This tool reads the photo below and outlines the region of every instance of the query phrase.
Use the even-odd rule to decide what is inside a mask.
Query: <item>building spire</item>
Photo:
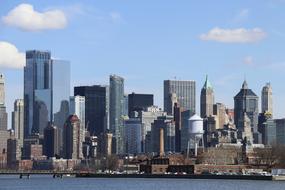
[[[203,87],[205,89],[213,89],[213,88],[209,80],[208,79],[208,75],[206,75],[206,80]]]
[[[246,80],[245,79],[242,85],[242,89],[248,89],[248,85]]]

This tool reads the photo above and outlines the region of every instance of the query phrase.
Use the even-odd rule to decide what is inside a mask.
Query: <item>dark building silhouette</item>
[[[132,113],[135,111],[138,112],[143,110],[147,108],[148,107],[153,106],[154,98],[153,99],[153,94],[139,94],[133,93],[128,95],[128,111],[129,117],[132,117]]]
[[[245,80],[244,82],[241,89],[238,94],[234,97],[234,112],[235,116],[234,120],[236,127],[238,131],[238,138],[242,138],[242,132],[244,132],[244,114],[246,113],[250,120],[250,124],[253,135],[254,141],[252,142],[257,143],[261,143],[261,137],[258,132],[257,128],[258,122],[258,113],[259,115],[258,106],[258,97],[252,90],[248,88],[248,84]]]
[[[174,115],[175,131],[175,150],[176,152],[180,152],[181,150],[181,121],[182,118],[181,117],[182,110],[178,105],[178,103],[175,103],[174,108],[174,112],[173,110]]]
[[[93,86],[83,86],[75,87],[74,90],[74,96],[78,96],[77,95],[86,97],[85,98],[85,125],[91,136],[95,135],[98,136],[102,133],[107,129],[109,129],[109,87],[107,86],[95,85]]]
[[[58,156],[59,154],[59,135],[58,128],[50,123],[49,123],[47,127],[44,130],[44,142],[43,151],[45,156],[47,156],[47,158],[54,157]]]

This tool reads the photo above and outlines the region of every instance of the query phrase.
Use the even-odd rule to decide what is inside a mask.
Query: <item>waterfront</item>
[[[259,189],[267,190],[265,189],[276,190],[283,189],[285,186],[285,182],[279,181],[262,181],[240,180],[212,180],[190,179],[140,179],[118,178],[114,179],[106,178],[80,178],[66,177],[62,179],[58,178],[54,179],[49,175],[45,176],[33,176],[29,179],[25,178],[21,179],[16,175],[12,176],[0,176],[0,189],[3,190],[19,190],[17,189],[26,190],[34,189],[41,190],[58,190],[56,189],[65,190],[81,190],[85,189],[96,190],[150,190],[154,189],[159,190],[187,190],[198,190],[211,188],[211,190],[221,190],[225,189],[238,190],[240,189],[245,190],[261,190]]]

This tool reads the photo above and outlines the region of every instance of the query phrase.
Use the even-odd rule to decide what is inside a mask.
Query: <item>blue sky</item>
[[[225,103],[229,107],[233,107],[233,96],[238,92],[245,77],[256,94],[260,96],[262,87],[267,82],[271,82],[274,95],[274,116],[278,118],[285,116],[285,93],[284,82],[285,56],[284,52],[285,42],[285,0],[248,0],[235,1],[221,0],[215,1],[209,0],[201,1],[187,0],[183,1],[147,0],[143,1],[123,0],[104,1],[86,0],[77,1],[73,0],[65,1],[56,0],[44,1],[15,1],[0,0],[0,71],[6,75],[6,102],[10,117],[14,99],[23,97],[23,66],[22,56],[25,51],[31,49],[48,50],[52,51],[52,57],[69,60],[71,64],[71,92],[74,85],[108,84],[108,78],[110,74],[115,74],[125,77],[125,92],[150,93],[155,93],[155,104],[163,106],[163,80],[172,79],[193,80],[197,81],[197,110],[199,110],[199,98],[200,90],[207,74],[214,87],[216,101]],[[25,10],[30,10],[31,6],[34,15],[30,19],[34,22],[27,22]],[[9,53],[15,56],[11,59],[6,59]],[[41,20],[35,20],[38,15]]]

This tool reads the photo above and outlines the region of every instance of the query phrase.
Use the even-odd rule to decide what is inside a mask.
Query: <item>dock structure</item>
[[[21,179],[25,177],[28,179],[33,175],[50,175],[54,178],[63,178],[64,175],[73,176],[75,176],[79,174],[81,172],[75,171],[58,171],[40,170],[23,171],[9,170],[3,170],[5,171],[0,171],[0,175],[19,175],[20,180]]]

